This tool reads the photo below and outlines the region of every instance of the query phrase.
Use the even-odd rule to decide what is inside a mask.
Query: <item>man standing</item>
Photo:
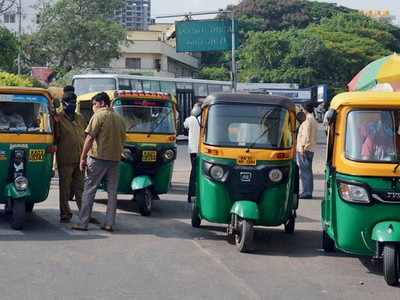
[[[300,176],[300,180],[302,184],[303,192],[299,196],[299,198],[306,199],[312,199],[313,187],[313,181],[312,164],[315,150],[317,129],[317,124],[314,118],[313,113],[313,104],[308,104],[303,108],[306,115],[305,121],[300,125],[298,133],[297,142],[297,163],[299,167]]]
[[[66,223],[70,221],[72,217],[72,213],[68,201],[74,196],[79,209],[81,204],[84,177],[79,167],[80,157],[82,150],[85,137],[85,120],[81,115],[75,112],[76,106],[76,95],[72,92],[68,92],[63,95],[62,101],[63,111],[55,116],[55,143],[57,147],[56,158],[59,176],[59,189],[60,211],[60,222]]]
[[[196,159],[198,151],[199,138],[200,134],[200,121],[201,107],[199,103],[196,103],[193,107],[190,117],[186,118],[184,122],[184,126],[188,131],[188,150],[190,155],[191,163],[190,182],[189,180],[188,196],[187,201],[191,204],[191,197],[195,195],[195,185],[196,177],[195,179],[196,171]]]
[[[106,219],[101,229],[112,232],[115,219],[117,200],[118,172],[118,164],[120,160],[126,133],[124,122],[121,117],[110,109],[110,97],[103,92],[96,95],[92,99],[92,106],[94,114],[91,119],[85,131],[86,137],[81,156],[80,167],[82,171],[86,170],[86,173],[82,204],[79,215],[80,223],[72,226],[72,229],[79,230],[87,230],[92,211],[97,188],[104,178],[106,181],[108,196]]]

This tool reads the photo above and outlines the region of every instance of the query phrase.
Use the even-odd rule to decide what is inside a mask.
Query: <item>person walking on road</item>
[[[184,127],[188,130],[188,149],[190,157],[191,163],[190,182],[189,180],[188,196],[187,201],[191,204],[191,197],[195,195],[195,188],[196,188],[195,184],[196,178],[195,179],[196,171],[196,159],[198,151],[199,140],[200,132],[200,118],[199,116],[201,112],[201,107],[199,103],[196,103],[192,109],[191,116],[185,119],[184,123]]]
[[[104,92],[95,95],[92,99],[92,106],[94,114],[91,119],[85,131],[86,137],[81,156],[80,165],[80,169],[86,172],[82,204],[79,215],[80,222],[72,226],[72,229],[79,230],[87,230],[92,211],[94,200],[98,186],[105,178],[108,195],[106,218],[102,229],[108,231],[113,231],[115,220],[117,201],[118,171],[118,164],[120,160],[126,135],[126,131],[123,119],[110,108],[110,97]]]
[[[303,107],[306,117],[306,118],[299,128],[297,139],[297,154],[296,152],[297,163],[299,167],[300,179],[302,187],[302,192],[299,196],[299,198],[304,199],[312,199],[313,189],[313,175],[312,166],[316,143],[317,125],[313,115],[313,104],[308,104]]]
[[[83,147],[85,136],[85,121],[82,115],[75,112],[76,106],[76,95],[72,92],[66,92],[63,96],[62,101],[63,111],[55,115],[55,128],[54,132],[55,138],[55,143],[57,147],[56,160],[59,177],[59,195],[60,217],[60,222],[65,223],[69,222],[73,216],[69,205],[69,200],[74,196],[79,209],[81,204],[84,177],[82,172],[79,167],[80,157]]]

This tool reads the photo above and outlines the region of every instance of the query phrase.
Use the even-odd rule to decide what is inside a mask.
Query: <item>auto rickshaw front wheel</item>
[[[400,270],[399,252],[398,248],[395,243],[385,243],[383,249],[383,260],[384,278],[388,285],[393,286],[397,286],[399,283],[399,274]]]
[[[333,239],[327,234],[325,230],[323,230],[322,235],[322,247],[324,251],[330,253],[328,252],[333,252],[335,249],[335,243]]]
[[[13,200],[12,207],[11,227],[16,230],[21,230],[23,227],[25,221],[26,211],[26,205],[25,201],[21,201]]]
[[[290,217],[289,217],[287,221],[284,225],[284,229],[285,233],[289,234],[293,234],[295,230],[295,213],[292,213]]]
[[[135,198],[139,211],[142,216],[150,216],[152,207],[152,201],[153,197],[152,192],[150,189],[147,188],[135,191]]]
[[[238,221],[237,228],[235,235],[235,243],[237,247],[240,252],[250,252],[252,249],[254,234],[254,223],[251,221],[244,219],[238,217]]]
[[[30,203],[26,203],[26,212],[31,213],[32,213],[34,208],[34,203],[32,202],[28,202]]]

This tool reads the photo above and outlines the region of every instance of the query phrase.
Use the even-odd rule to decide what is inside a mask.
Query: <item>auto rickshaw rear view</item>
[[[354,92],[338,95],[332,100],[331,107],[327,114],[327,119],[329,123],[327,157],[325,176],[326,183],[325,194],[322,204],[322,220],[323,232],[322,241],[324,250],[328,252],[332,251],[336,248],[342,251],[356,255],[371,256],[377,259],[383,259],[384,275],[386,282],[390,285],[398,285],[400,270],[400,120],[400,93],[374,92]]]
[[[295,106],[288,98],[251,94],[217,94],[207,97],[202,106],[199,154],[197,158],[196,187],[196,198],[192,212],[192,227],[199,227],[202,219],[215,223],[228,224],[228,238],[233,241],[241,252],[251,251],[255,226],[277,226],[284,225],[286,233],[293,233],[295,226],[296,210],[298,206],[298,174],[295,162]]]
[[[1,87],[0,92],[0,203],[6,204],[6,213],[11,214],[11,226],[15,229],[21,229],[24,223],[26,212],[32,212],[35,203],[42,202],[47,198],[50,186],[54,148],[52,130],[50,119],[50,95],[44,89]]]

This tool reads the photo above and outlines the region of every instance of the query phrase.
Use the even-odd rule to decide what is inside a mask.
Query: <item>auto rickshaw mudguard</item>
[[[31,193],[29,188],[23,191],[18,191],[15,186],[14,183],[10,183],[6,185],[4,191],[4,196],[8,198],[17,199],[23,198],[31,196]]]
[[[258,220],[260,216],[258,207],[257,203],[250,201],[236,201],[233,205],[230,212],[239,216],[240,218],[248,220]]]
[[[132,191],[141,190],[153,185],[152,179],[148,176],[147,175],[144,175],[133,178],[131,185]]]
[[[380,222],[375,225],[372,231],[372,240],[380,242],[400,242],[400,221],[382,221],[384,222]]]

